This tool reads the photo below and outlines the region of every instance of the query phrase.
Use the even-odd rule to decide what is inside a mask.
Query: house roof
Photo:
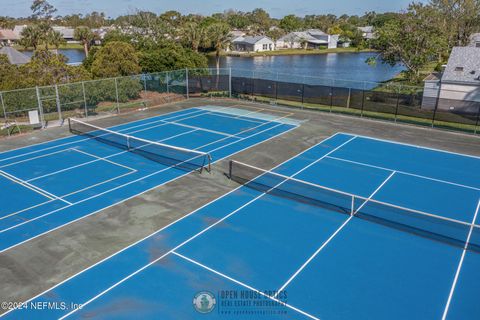
[[[63,27],[59,27],[55,26],[54,25],[53,30],[57,31],[61,33],[64,39],[73,39],[74,37],[74,30],[73,28]]]
[[[17,40],[20,38],[12,31],[14,30],[6,29],[0,29],[0,40]]]
[[[273,42],[271,39],[265,36],[242,36],[244,37],[239,37],[233,40],[232,42],[238,44],[248,44],[253,45],[260,41],[261,40],[266,38],[267,39],[272,42]]]
[[[366,26],[362,27],[358,27],[358,28],[361,32],[368,33],[372,33],[373,31],[373,26]]]
[[[328,42],[329,41],[325,38],[329,35],[318,29],[308,29],[310,30],[296,32],[292,32],[284,36],[279,39],[280,41],[293,42],[299,42],[303,40],[305,40],[311,43],[320,44],[324,44]]]
[[[21,38],[21,32],[28,26],[26,25],[17,25],[15,26],[14,27],[13,32],[18,36],[16,37]]]
[[[457,83],[459,82],[469,84],[476,84],[480,85],[480,48],[472,47],[453,47],[448,63],[442,77],[442,82],[453,82]]]
[[[470,36],[470,46],[476,46],[476,44],[480,42],[480,33],[475,33]]]
[[[29,62],[30,62],[30,58],[24,54],[15,49],[11,47],[4,47],[0,48],[0,54],[5,54],[11,64],[17,64],[15,65],[25,64]]]

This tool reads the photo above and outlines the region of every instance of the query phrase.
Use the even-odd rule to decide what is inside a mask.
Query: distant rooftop
[[[5,54],[11,64],[20,65],[30,62],[30,58],[24,54],[15,49],[11,47],[3,47],[1,48],[0,49],[0,54]]]
[[[250,44],[252,45],[265,38],[271,41],[267,36],[242,36],[244,37],[239,37],[233,40],[234,43],[241,44],[241,43]]]

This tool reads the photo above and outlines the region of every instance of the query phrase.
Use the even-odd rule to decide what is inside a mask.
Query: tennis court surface
[[[282,111],[265,113],[259,108],[241,109],[229,107],[207,106],[189,109],[115,126],[108,130],[71,119],[71,131],[79,134],[73,136],[6,152],[0,153],[0,186],[2,190],[0,214],[0,252],[90,215],[96,212],[180,177],[193,171],[204,172],[209,170],[212,161],[216,161],[295,128],[296,124],[286,118],[290,115]]]
[[[81,304],[82,309],[52,310],[22,309],[7,313],[5,318],[83,318],[96,317],[104,319],[226,319],[230,318],[261,319],[478,319],[480,312],[478,297],[480,290],[480,230],[477,226],[480,196],[480,158],[346,134],[338,133],[269,171],[232,161],[229,176],[237,188],[153,234],[109,257],[34,298],[32,302],[59,302]],[[215,297],[215,306],[209,313],[199,314],[192,303],[200,291]],[[246,300],[259,304],[247,305]]]

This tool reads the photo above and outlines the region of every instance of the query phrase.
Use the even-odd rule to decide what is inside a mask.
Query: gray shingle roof
[[[271,41],[268,37],[264,36],[246,36],[242,37],[239,37],[233,40],[233,43],[237,43],[240,44],[242,43],[254,45],[254,44],[263,39],[266,38]]]
[[[480,48],[472,47],[453,47],[447,66],[442,77],[442,82],[451,82],[474,83],[480,85]]]
[[[25,64],[29,62],[30,62],[30,58],[24,54],[11,47],[6,46],[8,47],[4,47],[0,48],[0,54],[4,54],[8,56],[7,57],[10,63],[18,65]]]

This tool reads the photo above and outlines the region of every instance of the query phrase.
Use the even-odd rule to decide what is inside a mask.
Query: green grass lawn
[[[433,121],[433,111],[426,110],[422,110],[418,108],[400,106],[397,114],[389,112],[382,112],[382,110],[387,110],[392,109],[392,106],[377,104],[365,104],[363,109],[355,107],[331,106],[322,104],[310,103],[304,103],[297,101],[286,100],[278,99],[276,100],[265,97],[245,95],[242,95],[238,98],[265,103],[274,103],[285,106],[309,109],[333,113],[336,113],[388,121],[405,123],[423,126],[443,128],[445,129],[473,133],[477,128],[477,133],[479,133],[474,120],[469,121],[465,118],[451,113],[446,114],[442,114]]]

